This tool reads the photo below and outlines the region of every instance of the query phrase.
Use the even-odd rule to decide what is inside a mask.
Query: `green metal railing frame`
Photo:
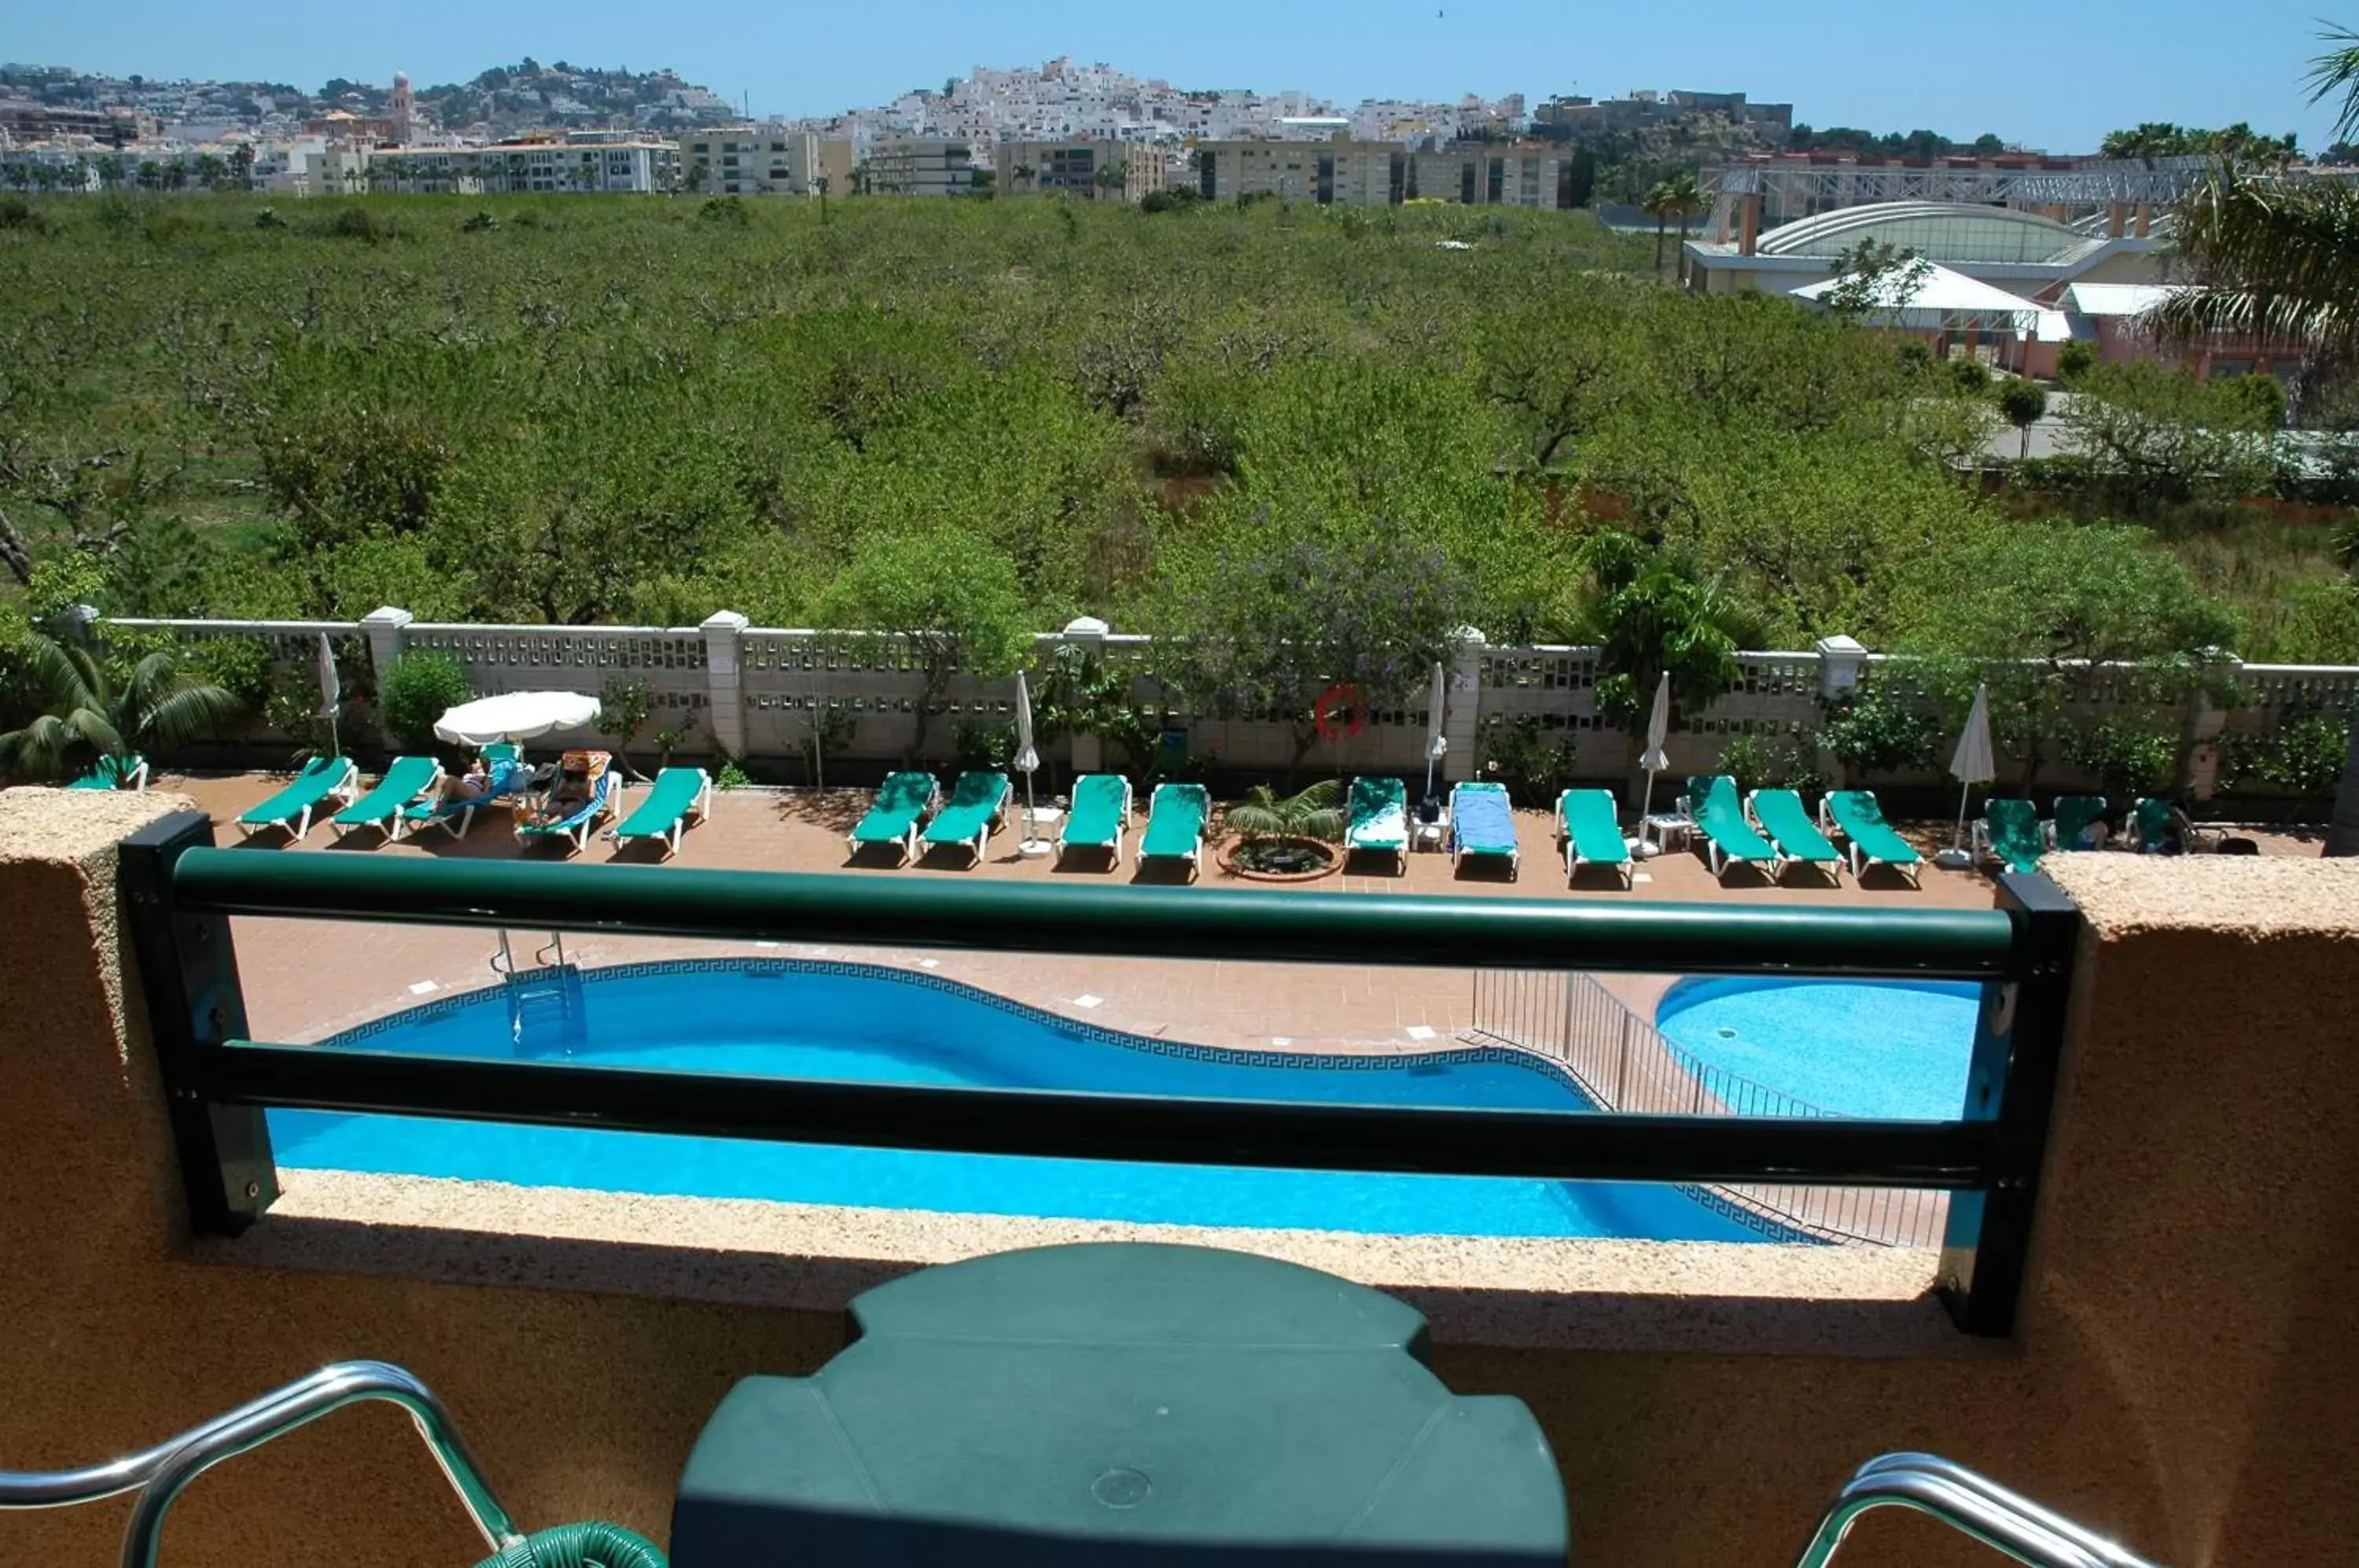
[[[1951,1189],[1940,1290],[1960,1326],[1980,1335],[2013,1332],[2081,925],[2078,909],[2044,877],[2006,874],[1995,911],[1256,893],[1201,888],[1079,887],[633,866],[302,855],[215,849],[205,815],[184,811],[154,822],[122,844],[127,913],[192,1220],[200,1233],[235,1236],[265,1213],[278,1191],[264,1110],[284,1107],[900,1149],[1183,1163],[1537,1178]],[[1807,975],[1982,981],[1985,990],[1961,1116],[1943,1122],[1599,1115],[1183,1099],[812,1081],[320,1050],[249,1040],[231,916],[1202,959],[1464,968]]]

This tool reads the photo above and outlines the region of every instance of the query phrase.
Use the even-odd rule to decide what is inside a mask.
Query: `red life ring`
[[[1357,736],[1366,725],[1368,715],[1366,700],[1356,684],[1339,681],[1321,693],[1314,709],[1314,722],[1318,733],[1323,740],[1333,743]]]

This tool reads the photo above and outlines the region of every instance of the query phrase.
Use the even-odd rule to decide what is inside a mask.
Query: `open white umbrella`
[[[1017,671],[1016,717],[1017,749],[1013,766],[1024,775],[1026,792],[1025,833],[1018,852],[1027,855],[1039,855],[1048,848],[1036,836],[1033,795],[1033,775],[1039,764],[1035,740],[1027,679],[1022,671]]]
[[[1990,782],[1995,776],[1995,757],[1989,721],[1986,685],[1978,685],[1973,701],[1948,771],[1962,783],[1961,800],[1952,847],[1936,855],[1937,864],[1954,868],[1968,866],[1973,858],[1964,846],[1966,806],[1973,785]]]
[[[331,727],[331,756],[341,756],[338,724],[341,698],[341,682],[332,645],[326,634],[322,631],[318,637],[318,656],[317,670],[322,702],[319,716],[327,721]]]
[[[482,698],[447,711],[434,725],[437,736],[454,745],[477,746],[530,739],[556,731],[586,727],[595,719],[601,705],[597,698],[580,693],[558,691],[520,691]]]
[[[1428,769],[1422,799],[1433,798],[1435,765],[1447,754],[1448,745],[1445,732],[1446,681],[1443,664],[1438,660],[1434,663],[1430,698],[1429,727],[1425,749]]]
[[[1647,836],[1646,822],[1651,815],[1651,799],[1657,775],[1669,767],[1666,747],[1671,706],[1671,677],[1668,670],[1660,676],[1649,717],[1641,765],[1647,775],[1637,840],[1632,851],[1636,858],[1648,858],[1658,853],[1659,847]]]

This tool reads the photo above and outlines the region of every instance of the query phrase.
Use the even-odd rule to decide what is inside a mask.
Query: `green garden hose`
[[[598,1520],[556,1527],[534,1534],[478,1564],[476,1568],[668,1568],[666,1557],[654,1544],[629,1530]]]

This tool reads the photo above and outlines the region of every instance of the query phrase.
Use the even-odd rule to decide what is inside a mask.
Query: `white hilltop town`
[[[283,83],[147,81],[42,65],[0,65],[0,184],[51,193],[239,190],[293,196],[358,193],[676,192],[741,195],[1050,193],[1136,201],[1182,180],[1217,197],[1259,192],[1332,201],[1399,201],[1420,186],[1410,158],[1484,142],[1513,166],[1485,180],[1436,168],[1433,196],[1456,201],[1470,180],[1477,199],[1558,206],[1560,147],[1517,144],[1532,125],[1522,94],[1430,102],[1370,99],[1350,107],[1310,92],[1183,88],[1104,65],[1056,59],[1037,67],[987,68],[880,105],[815,116],[753,118],[721,95],[663,71],[636,74],[531,61],[487,71],[468,83],[419,88],[397,72],[389,87],[338,80],[311,93]],[[1268,144],[1328,143],[1312,160],[1256,156]]]

